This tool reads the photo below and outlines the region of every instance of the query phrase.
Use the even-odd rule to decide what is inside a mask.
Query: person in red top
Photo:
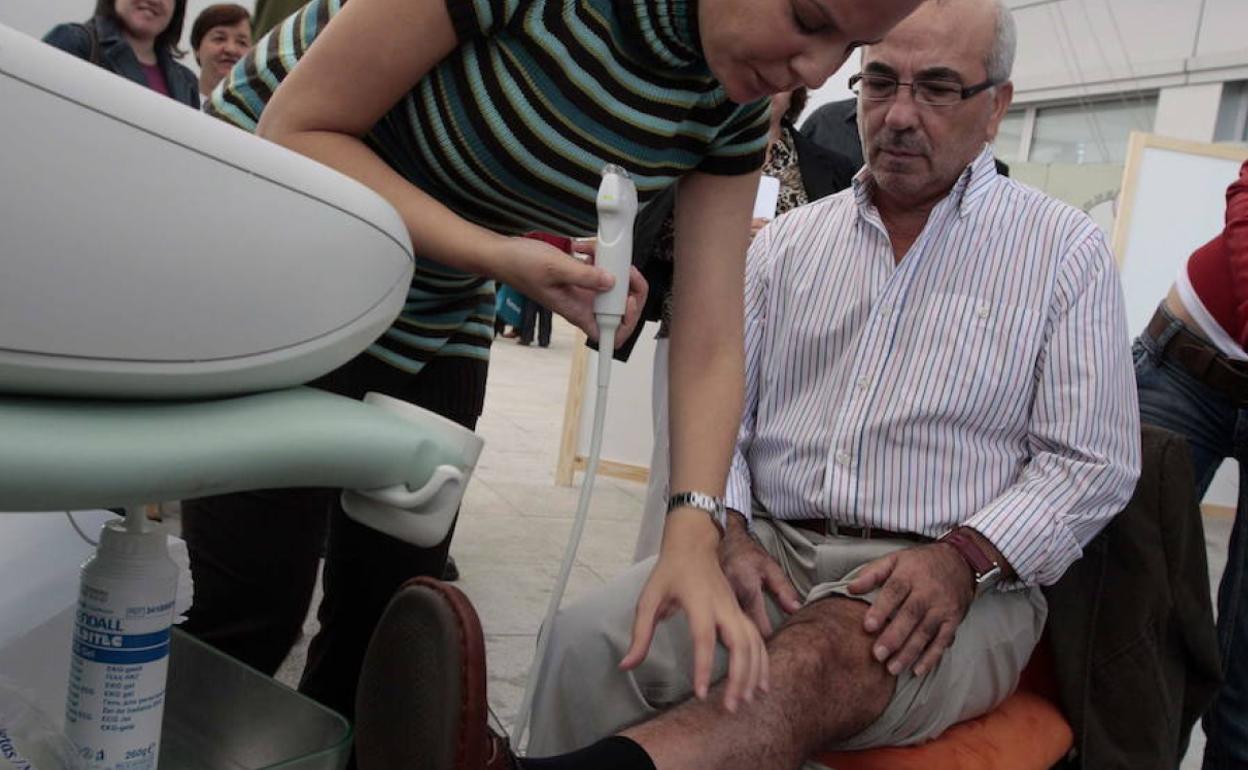
[[[532,298],[527,298],[523,309],[518,342],[522,345],[531,345],[536,334],[539,346],[544,348],[549,346],[552,332],[553,314],[551,310]],[[574,253],[574,242],[573,238],[542,232],[530,232],[525,237],[541,240],[569,254]]]
[[[1203,723],[1207,739],[1204,770],[1248,767],[1248,588],[1242,585],[1248,560],[1248,496],[1242,480],[1248,458],[1248,304],[1248,165],[1246,161],[1228,190],[1224,229],[1190,256],[1145,331],[1133,344],[1142,422],[1158,425],[1186,436],[1191,450],[1198,495],[1203,497],[1219,465],[1230,456],[1238,460],[1241,476],[1237,511],[1218,597],[1218,627],[1225,681]]]

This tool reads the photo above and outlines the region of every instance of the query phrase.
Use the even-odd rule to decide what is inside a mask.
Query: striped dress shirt
[[[1139,473],[1139,418],[1122,294],[1114,264],[1100,230],[1082,212],[997,174],[987,147],[934,209],[919,237],[899,263],[871,195],[873,182],[864,168],[850,189],[788,213],[760,232],[749,252],[746,289],[746,403],[728,484],[727,506],[748,516],[756,509],[778,519],[829,518],[838,524],[939,536],[956,525],[972,526],[995,544],[1026,584],[1050,584],[1058,579],[1091,539],[1128,501]]]

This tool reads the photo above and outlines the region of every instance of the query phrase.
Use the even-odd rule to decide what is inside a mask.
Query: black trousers
[[[552,311],[532,300],[526,298],[524,305],[520,330],[520,344],[530,345],[534,338],[535,327],[537,327],[539,346],[544,347],[549,346],[552,331],[553,317]]]
[[[312,641],[299,690],[347,717],[353,718],[356,687],[361,663],[373,630],[391,596],[406,580],[419,575],[442,576],[453,530],[441,544],[424,549],[399,541],[353,521],[342,510],[337,489],[280,489],[230,494],[183,501],[183,535],[188,544],[195,595],[184,630],[268,675],[275,672],[298,637],[308,611],[321,553],[325,552],[324,597],[317,613],[322,628]],[[430,409],[469,428],[474,428],[483,403],[486,362],[463,359],[434,360],[417,375],[404,375],[370,358],[357,360],[312,385],[356,398],[373,389]]]

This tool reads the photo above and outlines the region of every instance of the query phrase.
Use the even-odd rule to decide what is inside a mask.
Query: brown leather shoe
[[[434,578],[418,577],[404,584],[391,600],[375,630],[363,663],[356,702],[356,756],[359,770],[510,770],[516,767],[508,742],[487,726],[485,646],[479,619],[468,598],[458,589]]]

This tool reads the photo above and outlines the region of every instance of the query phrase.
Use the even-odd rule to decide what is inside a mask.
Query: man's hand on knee
[[[769,638],[773,630],[767,611],[764,589],[773,595],[782,609],[791,614],[801,608],[801,597],[781,567],[760,544],[751,537],[740,514],[733,512],[728,516],[728,525],[719,549],[720,564],[744,612],[755,624],[764,638]]]
[[[869,634],[878,634],[872,653],[894,676],[913,665],[914,673],[920,676],[934,668],[944,650],[952,644],[956,632],[974,597],[974,578],[966,562],[952,546],[941,542],[897,551],[865,565],[848,587],[851,594],[862,595],[879,588],[877,597],[863,618],[864,630]]]

